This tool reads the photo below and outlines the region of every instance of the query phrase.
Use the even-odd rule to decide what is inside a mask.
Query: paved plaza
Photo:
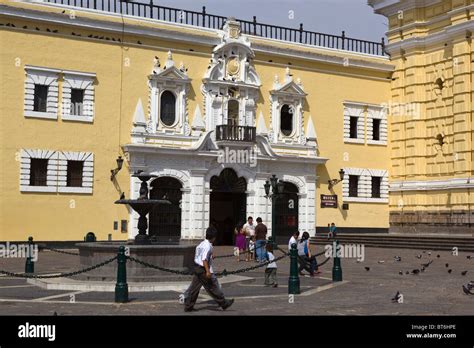
[[[457,257],[446,251],[436,251],[420,250],[365,248],[365,261],[359,262],[355,259],[342,259],[343,282],[332,283],[332,259],[321,268],[322,274],[316,278],[301,277],[301,294],[290,298],[288,294],[289,257],[278,262],[279,288],[264,287],[264,268],[241,274],[243,281],[224,283],[223,288],[225,295],[236,299],[229,311],[221,311],[203,289],[196,307],[197,311],[185,314],[179,300],[181,291],[130,292],[130,303],[116,305],[113,292],[49,290],[31,284],[24,279],[0,276],[0,312],[4,315],[200,315],[472,315],[474,311],[474,296],[464,295],[461,286],[474,279],[474,255],[461,251]],[[41,250],[35,269],[37,273],[48,274],[71,271],[79,268],[79,257]],[[241,269],[255,264],[244,262],[238,263],[233,257],[216,259],[214,265],[216,271]],[[1,269],[16,272],[24,272],[24,259],[7,258],[2,260]],[[215,255],[232,254],[232,247],[215,247]],[[416,275],[411,272],[430,260],[434,260],[424,271]],[[391,299],[398,290],[403,296],[403,303],[392,303]],[[400,256],[402,261],[395,261],[394,256]],[[318,246],[317,252],[323,251],[322,246]],[[324,256],[319,256],[319,262],[324,261]]]

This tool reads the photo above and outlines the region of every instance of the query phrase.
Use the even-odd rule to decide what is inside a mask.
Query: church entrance
[[[218,233],[215,245],[234,245],[234,229],[237,224],[246,222],[246,196],[247,184],[245,178],[237,176],[236,172],[229,168],[225,168],[220,175],[212,177],[210,183],[211,192],[210,197],[210,224],[216,228]]]

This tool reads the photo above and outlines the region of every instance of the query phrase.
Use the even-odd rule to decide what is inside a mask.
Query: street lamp
[[[120,155],[116,160],[117,166],[117,168],[111,170],[111,181],[113,181],[113,180],[117,174],[122,168],[124,160],[123,159]]]
[[[343,181],[345,173],[346,172],[342,169],[340,169],[339,172],[340,179],[334,179],[328,180],[329,187],[329,191],[330,190],[337,184],[342,181]]]

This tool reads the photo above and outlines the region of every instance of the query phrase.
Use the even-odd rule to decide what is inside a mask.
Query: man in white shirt
[[[206,239],[199,244],[196,248],[194,260],[195,266],[193,279],[189,287],[185,293],[185,312],[189,312],[194,310],[194,306],[198,297],[202,285],[209,294],[218,304],[224,310],[230,307],[234,301],[234,299],[226,300],[212,268],[213,251],[213,247],[212,243],[215,241],[217,234],[217,230],[213,227],[209,227],[206,231]]]
[[[244,224],[243,228],[245,232],[246,238],[246,248],[247,254],[246,261],[252,260],[253,258],[253,250],[250,250],[250,240],[255,241],[255,226],[253,223],[253,217],[249,216],[246,224]]]
[[[289,241],[288,246],[288,250],[290,253],[291,249],[291,245],[293,244],[297,244],[299,235],[299,231],[295,231]]]

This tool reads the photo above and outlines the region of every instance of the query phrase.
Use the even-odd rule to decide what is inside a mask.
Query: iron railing
[[[245,126],[225,125],[220,125],[216,127],[216,141],[230,141],[251,142],[255,142],[256,136],[256,128],[254,127]]]
[[[200,12],[155,5],[153,0],[143,2],[124,0],[43,0],[44,2],[96,10],[159,20],[196,26],[213,29],[222,29],[227,19],[226,17],[207,13],[205,5]],[[344,30],[340,36],[304,30],[302,22],[298,29],[267,24],[257,22],[256,16],[254,16],[252,21],[237,19],[241,26],[242,33],[266,38],[293,42],[322,47],[349,51],[380,56],[385,56],[385,43],[384,38],[379,42],[363,40],[346,37]]]

